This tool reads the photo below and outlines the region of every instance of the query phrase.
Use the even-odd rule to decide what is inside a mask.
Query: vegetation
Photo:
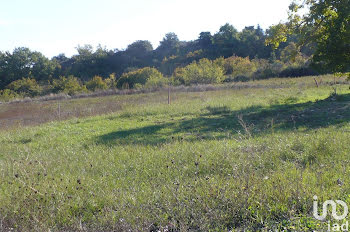
[[[26,78],[22,78],[24,79],[17,80],[10,83],[7,87],[7,89],[11,90],[21,95],[26,96],[32,97],[40,94],[42,91],[41,87],[38,84],[35,79]]]
[[[3,89],[5,90],[0,90],[0,99],[6,101],[12,100],[13,99],[17,97],[19,95],[16,92],[12,91],[9,89]]]
[[[207,59],[202,59],[197,62],[193,62],[193,63],[182,68],[177,69],[175,79],[180,81],[181,82],[186,85],[195,84],[200,84],[221,83],[224,79],[224,72],[223,68],[214,62]]]
[[[244,58],[238,57],[230,57],[224,61],[224,66],[226,75],[228,75],[234,78],[236,78],[240,76],[244,76],[248,78],[252,77],[252,76],[256,71],[257,70],[256,66],[256,62],[252,61],[250,61],[248,57]]]
[[[272,44],[274,47],[278,47],[281,42],[287,41],[287,37],[292,34],[298,35],[300,38],[298,42],[300,46],[309,46],[313,47],[313,63],[320,69],[330,70],[333,72],[349,72],[350,70],[350,11],[350,1],[348,0],[335,1],[329,0],[309,0],[305,1],[297,0],[292,3],[289,8],[289,21],[283,25],[282,23],[272,27],[269,32],[268,44]],[[299,12],[304,8],[308,9],[308,13],[300,16]]]
[[[152,67],[170,78],[177,79],[175,69],[180,68],[189,69],[194,67],[194,63],[199,64],[200,60],[206,59],[211,62],[217,59],[233,57],[226,61],[224,68],[227,76],[232,79],[237,77],[258,78],[269,78],[277,76],[299,76],[316,74],[314,70],[306,72],[304,71],[311,69],[310,63],[306,62],[313,54],[313,48],[301,50],[298,54],[299,59],[294,59],[296,41],[295,36],[289,36],[275,52],[271,46],[265,46],[264,41],[268,38],[266,33],[259,27],[247,27],[239,32],[232,25],[224,24],[214,36],[207,32],[202,32],[196,41],[180,41],[175,33],[167,33],[158,47],[154,50],[149,41],[137,41],[129,45],[125,51],[113,50],[108,50],[99,45],[95,50],[91,45],[77,46],[77,54],[69,58],[62,54],[49,59],[45,57],[40,53],[31,51],[27,48],[17,48],[12,52],[0,52],[0,89],[6,89],[10,83],[25,78],[34,79],[44,91],[35,93],[35,95],[47,94],[64,90],[51,85],[55,82],[62,82],[61,78],[71,79],[70,76],[74,76],[81,85],[86,85],[89,90],[106,89],[105,85],[94,77],[99,76],[103,81],[107,81],[110,76],[114,75],[111,85],[106,82],[108,88],[115,88],[118,80],[122,78],[118,83],[124,83],[125,75],[130,72],[148,67]],[[208,76],[197,81],[187,79],[186,84],[210,83],[214,80],[204,81],[214,69],[210,68],[207,73],[200,74]],[[270,64],[258,68],[253,60]],[[76,88],[72,91],[68,91],[72,94],[82,91],[87,91],[83,88]],[[257,68],[262,75],[253,75]],[[184,84],[183,80],[178,80],[175,84]],[[213,82],[221,82],[224,77],[219,77],[219,80]],[[146,84],[143,80],[137,87]],[[300,62],[299,66],[295,68],[295,62]],[[293,72],[282,72],[291,68]],[[216,68],[215,75],[221,76]],[[164,83],[161,78],[159,83]],[[14,91],[20,96],[20,92]],[[279,65],[281,68],[276,69]],[[216,79],[218,77],[210,77]]]
[[[314,219],[312,215],[313,196],[317,195],[320,201],[328,199],[340,199],[349,204],[349,148],[350,113],[348,105],[350,93],[345,79],[339,79],[345,84],[337,84],[338,96],[329,96],[334,85],[332,76],[316,77],[320,83],[318,89],[311,78],[279,79],[266,80],[246,83],[247,88],[200,92],[173,92],[172,105],[167,105],[167,92],[61,101],[62,112],[79,108],[110,106],[118,107],[116,113],[88,118],[73,118],[67,121],[54,122],[34,127],[16,128],[0,132],[0,176],[0,211],[1,230],[37,231],[108,231],[191,230],[199,231],[252,230],[294,230],[298,231],[327,230],[327,224]],[[13,104],[2,104],[0,108],[0,122],[3,126],[2,117],[12,111]],[[39,112],[49,105],[57,108],[57,102],[39,103],[32,102],[26,106],[39,107]]]
[[[52,81],[52,91],[56,93],[60,93],[61,92],[66,93],[71,95],[80,92],[85,92],[86,90],[86,86],[80,84],[78,79],[77,78],[73,76],[69,76],[68,78],[64,77],[60,77],[59,79],[55,80]]]
[[[16,48],[12,53],[8,52],[4,53],[0,52],[0,89],[6,86],[12,82],[23,78],[24,77],[29,78],[33,78],[37,80],[47,80],[54,76],[56,70],[59,66],[58,63],[45,57],[39,52],[33,52],[26,48]]]
[[[288,22],[275,25],[264,31],[259,27],[250,26],[239,31],[229,24],[222,25],[217,33],[201,32],[196,41],[181,41],[175,33],[167,33],[155,50],[149,41],[138,40],[123,50],[108,50],[100,46],[95,49],[90,45],[78,46],[76,55],[69,58],[62,54],[50,59],[27,48],[17,48],[12,52],[0,52],[0,101],[26,97],[13,103],[0,103],[0,231],[326,231],[332,223],[340,223],[329,215],[323,222],[313,216],[314,195],[321,202],[328,200],[341,200],[350,206],[350,157],[350,106],[350,46],[350,0],[296,0],[290,5]],[[27,98],[54,93],[37,99]],[[299,14],[303,8],[307,11],[304,15]]]
[[[244,81],[277,77],[293,77],[331,73],[342,75],[350,71],[349,45],[350,31],[349,24],[350,18],[349,0],[335,1],[328,0],[322,1],[292,1],[289,9],[289,18],[288,22],[272,26],[264,32],[260,27],[248,26],[239,32],[233,25],[225,24],[213,35],[209,32],[201,32],[197,40],[191,41],[181,41],[176,34],[172,32],[165,35],[158,47],[154,49],[149,41],[139,40],[131,44],[124,50],[108,50],[99,45],[95,50],[91,45],[77,46],[77,54],[69,58],[62,54],[49,59],[45,57],[40,53],[31,51],[27,48],[17,48],[12,52],[0,52],[0,90],[7,90],[0,95],[2,100],[17,96],[34,96],[46,94],[53,92],[68,92],[74,94],[81,92],[86,92],[86,88],[91,91],[117,88],[156,88],[166,85],[170,79],[173,85],[189,84],[217,83],[235,81]],[[300,11],[306,8],[306,13],[301,16]],[[164,80],[161,75],[169,78]],[[70,86],[63,87],[64,83]],[[30,84],[34,89],[28,88]]]
[[[142,85],[140,86],[144,85],[148,82],[158,82],[165,78],[163,76],[157,69],[153,68],[147,67],[145,68],[144,68],[133,71],[128,72],[123,74],[120,78],[117,83],[117,87],[125,89],[132,88],[137,84]]]
[[[99,90],[107,89],[108,88],[108,84],[102,79],[103,78],[99,76],[95,76],[95,77],[86,83],[86,87],[87,89],[92,91]],[[113,80],[109,81],[112,82],[113,82]],[[110,84],[113,85],[113,83]]]

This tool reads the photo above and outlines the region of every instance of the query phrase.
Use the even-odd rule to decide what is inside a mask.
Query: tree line
[[[218,83],[226,81],[241,81],[274,77],[288,77],[310,75],[329,72],[349,72],[350,40],[350,8],[349,0],[341,0],[337,1],[326,0],[322,1],[305,1],[299,4],[295,0],[289,7],[289,21],[271,27],[265,31],[259,26],[249,26],[239,31],[232,25],[228,24],[222,25],[216,33],[201,32],[196,40],[190,41],[181,41],[175,33],[167,33],[156,49],[148,40],[139,40],[129,45],[123,50],[109,50],[99,45],[95,48],[90,45],[78,46],[76,55],[70,57],[60,54],[49,59],[39,52],[22,47],[16,48],[11,52],[0,52],[0,95],[11,97],[17,95],[32,96],[54,92],[66,92],[70,94],[98,89],[115,88],[140,88],[146,85],[150,87],[163,85],[167,83],[176,84]],[[299,10],[306,7],[310,8],[309,13],[302,17],[298,14]]]

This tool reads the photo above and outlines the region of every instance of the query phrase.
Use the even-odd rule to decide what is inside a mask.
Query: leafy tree
[[[210,32],[201,32],[197,41],[201,49],[205,50],[209,50],[212,49],[213,41],[213,37]]]
[[[292,41],[289,45],[284,48],[281,52],[280,58],[282,62],[286,63],[287,65],[298,66],[304,66],[308,62],[308,58],[300,52],[300,51],[297,46],[298,45],[293,42]]]
[[[160,43],[160,48],[164,47],[165,48],[174,48],[178,46],[179,45],[179,41],[178,37],[175,33],[171,32],[169,34],[168,32]]]
[[[15,48],[12,53],[8,52],[2,53],[0,55],[0,87],[3,87],[14,81],[18,80],[24,77],[34,78],[37,80],[46,80],[52,77],[57,66],[57,63],[51,61],[40,53],[38,52],[33,52],[27,48],[19,47],[21,48]]]
[[[153,47],[151,43],[149,41],[145,40],[139,40],[129,45],[128,46],[126,50],[129,53],[133,56],[142,56],[152,51],[153,51]]]
[[[236,28],[235,28],[231,25],[227,23],[228,24],[226,24],[220,28],[219,32],[215,33],[213,39],[214,45],[215,45],[220,56],[228,57],[233,55],[238,52],[239,44],[238,32]]]
[[[72,57],[72,62],[71,68],[69,71],[70,74],[78,77],[83,80],[88,80],[93,77],[97,75],[102,76],[107,76],[111,71],[111,65],[107,61],[111,52],[99,45],[94,52],[92,45],[86,45],[77,47],[78,54]]]
[[[94,52],[93,46],[88,44],[81,46],[79,44],[76,48],[77,51],[80,57],[83,57],[81,58],[92,56]]]
[[[60,53],[59,55],[53,57],[52,60],[54,60],[58,62],[60,64],[70,61],[69,60],[68,56],[67,58],[66,55],[64,53]]]
[[[289,34],[295,34],[299,35],[299,46],[311,43],[315,43],[315,53],[313,56],[313,62],[316,67],[329,70],[335,72],[350,72],[350,0],[304,0],[306,1],[297,0],[292,3],[289,8],[289,21],[284,24],[279,24],[270,28],[269,33],[269,37],[266,42],[273,45],[274,47],[278,47],[281,42],[285,42]],[[303,9],[307,9],[307,13],[301,16],[299,13]]]
[[[175,33],[171,32],[166,34],[162,41],[160,41],[160,45],[158,47],[155,52],[156,52],[157,56],[162,59],[165,57],[173,55],[175,55],[179,52],[178,51],[180,44],[180,42],[177,35]]]
[[[143,67],[148,65],[150,62],[152,54],[153,48],[152,44],[149,41],[145,40],[139,40],[129,45],[124,53],[127,66],[139,67]]]
[[[242,30],[243,31],[238,33],[240,43],[238,51],[236,55],[243,57],[249,56],[251,60],[252,59],[256,57],[263,58],[267,58],[269,57],[272,50],[271,51],[271,46],[265,46],[265,41],[266,37],[263,31],[259,25],[256,29],[254,26],[248,26],[250,27],[246,27]]]

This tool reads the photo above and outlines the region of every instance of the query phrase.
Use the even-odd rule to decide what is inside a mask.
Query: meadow
[[[8,231],[250,231],[271,230],[304,231],[322,230],[328,226],[326,222],[316,220],[312,214],[313,196],[317,195],[320,202],[329,199],[342,200],[350,205],[350,97],[349,82],[342,78],[337,78],[335,83],[333,76],[320,76],[288,79],[272,79],[236,84],[226,84],[211,88],[176,89],[171,94],[171,104],[167,105],[167,91],[163,90],[156,92],[54,101],[37,101],[0,104],[0,230]],[[57,115],[58,103],[61,113]]]

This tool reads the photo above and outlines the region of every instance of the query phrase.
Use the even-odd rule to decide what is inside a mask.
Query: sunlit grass
[[[340,199],[350,203],[349,171],[350,137],[350,92],[347,84],[337,86],[339,97],[329,98],[333,88],[327,85],[317,88],[312,85],[299,86],[297,82],[287,88],[268,88],[228,89],[206,92],[175,92],[171,106],[160,100],[166,95],[154,93],[130,96],[116,96],[91,100],[85,99],[74,100],[76,104],[97,101],[101,104],[107,100],[121,101],[126,97],[138,105],[125,105],[122,110],[105,115],[83,118],[73,118],[67,121],[49,123],[35,127],[21,127],[0,133],[0,224],[3,230],[11,228],[20,231],[38,230],[43,231],[79,230],[100,231],[124,230],[147,231],[154,229],[207,231],[238,230],[285,229],[305,231],[318,229],[325,225],[312,218],[312,196],[317,195],[320,200],[331,199]],[[284,81],[277,79],[260,83],[266,85]]]

